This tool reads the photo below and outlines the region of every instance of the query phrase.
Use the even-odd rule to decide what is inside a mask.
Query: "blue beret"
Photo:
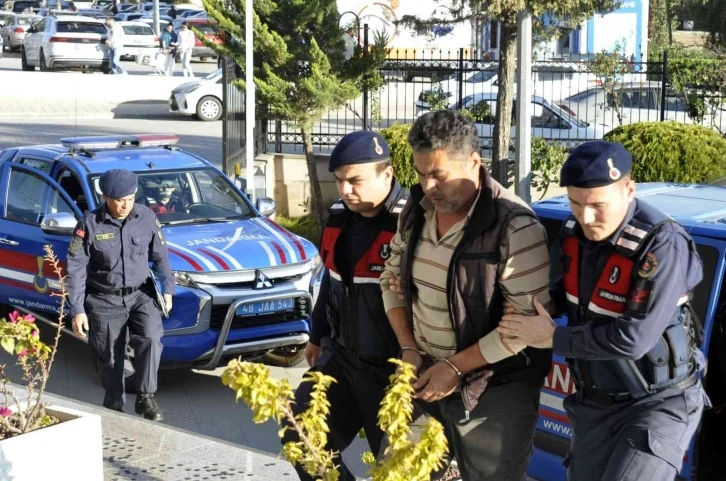
[[[103,173],[100,178],[100,188],[103,194],[112,199],[119,199],[136,193],[138,186],[138,180],[136,175],[128,170],[124,169],[112,169]]]
[[[364,130],[350,133],[344,136],[336,146],[330,156],[329,161],[329,171],[333,172],[336,168],[347,165],[356,164],[378,162],[390,158],[390,150],[388,145],[384,138],[379,134],[372,131]]]
[[[630,172],[632,165],[632,156],[621,144],[617,143],[598,140],[584,143],[573,150],[561,168],[560,187],[572,186],[582,188],[592,188],[605,186],[620,180],[626,173]]]

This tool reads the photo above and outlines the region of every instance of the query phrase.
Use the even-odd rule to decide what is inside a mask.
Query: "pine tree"
[[[296,125],[301,130],[313,198],[312,203],[318,221],[321,226],[326,218],[313,150],[312,130],[314,126],[328,110],[337,109],[358,96],[363,84],[374,88],[383,84],[378,69],[385,58],[385,48],[383,43],[372,46],[369,52],[363,52],[361,47],[357,47],[352,58],[346,60],[343,33],[339,26],[339,15],[336,0],[254,0],[254,31],[255,77],[258,111],[268,112],[274,118]],[[205,42],[221,54],[231,55],[243,71],[245,54],[244,37],[244,0],[203,0],[204,8],[226,33],[224,45],[220,46]],[[244,89],[244,80],[237,80],[237,87]]]
[[[478,19],[498,20],[501,24],[500,43],[500,54],[498,70],[499,83],[493,140],[492,168],[494,178],[506,185],[508,181],[508,162],[511,124],[514,96],[514,82],[516,73],[517,37],[517,21],[519,13],[527,8],[532,14],[536,38],[548,38],[575,28],[583,21],[597,13],[604,14],[612,11],[620,4],[619,0],[448,0],[449,5],[447,17],[421,18],[413,16],[404,16],[401,23],[421,33],[428,31],[435,25],[458,23]],[[551,19],[556,17],[559,22],[541,22],[545,15]]]

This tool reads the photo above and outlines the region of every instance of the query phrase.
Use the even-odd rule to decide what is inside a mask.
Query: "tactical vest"
[[[396,184],[386,205],[386,217],[380,225],[380,230],[375,238],[355,265],[352,276],[344,280],[335,262],[335,246],[351,214],[340,200],[331,207],[327,224],[323,232],[320,250],[324,266],[328,269],[330,278],[330,292],[327,302],[327,317],[332,329],[332,337],[358,357],[375,363],[386,363],[388,358],[397,356],[399,349],[397,339],[390,325],[383,304],[379,278],[384,269],[386,260],[391,256],[390,243],[396,232],[399,214],[407,199],[407,192]]]
[[[647,306],[652,290],[651,282],[636,275],[636,268],[643,257],[641,248],[648,245],[653,236],[664,223],[675,221],[645,204],[639,203],[634,215],[615,242],[616,247],[599,273],[590,299],[580,301],[580,242],[574,231],[577,222],[573,216],[567,220],[561,234],[561,243],[563,279],[568,305],[569,325],[577,325],[589,322],[602,323],[609,322],[629,312],[647,315]],[[689,293],[685,293],[678,302],[677,313],[656,344],[645,356],[637,360],[620,359],[616,360],[594,361],[575,359],[570,362],[578,384],[578,389],[583,391],[585,397],[597,400],[609,397],[619,400],[642,397],[677,385],[691,378],[696,371],[695,353],[697,348],[695,337],[695,315],[688,304]]]

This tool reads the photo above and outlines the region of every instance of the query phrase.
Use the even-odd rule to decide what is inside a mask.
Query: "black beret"
[[[598,140],[584,143],[573,150],[561,168],[560,187],[572,186],[582,188],[594,188],[609,185],[619,180],[632,169],[632,156],[621,144],[617,143]]]
[[[379,134],[372,131],[364,130],[350,133],[344,136],[336,146],[332,152],[329,159],[329,171],[333,172],[336,168],[347,165],[356,164],[378,162],[390,158],[390,150],[388,145],[384,138]]]
[[[138,186],[138,180],[136,175],[131,171],[124,169],[112,169],[103,173],[100,178],[100,188],[103,194],[112,199],[118,199],[129,196],[136,193]]]

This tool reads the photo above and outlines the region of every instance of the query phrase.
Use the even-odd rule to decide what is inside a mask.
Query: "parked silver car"
[[[606,132],[620,126],[640,122],[655,122],[661,120],[661,107],[663,103],[661,82],[648,81],[622,83],[615,88],[615,95],[610,94],[600,87],[590,89],[577,93],[558,103],[563,110],[571,112],[584,121],[599,126]],[[666,91],[664,110],[664,120],[670,120],[688,124],[696,123],[688,115],[687,103],[684,95]],[[718,126],[722,123],[726,128],[726,114],[721,107],[707,102],[704,126]]]
[[[42,18],[34,15],[13,15],[5,18],[4,22],[0,23],[0,37],[2,38],[5,48],[11,51],[19,50],[23,44],[27,30],[34,23]]]

